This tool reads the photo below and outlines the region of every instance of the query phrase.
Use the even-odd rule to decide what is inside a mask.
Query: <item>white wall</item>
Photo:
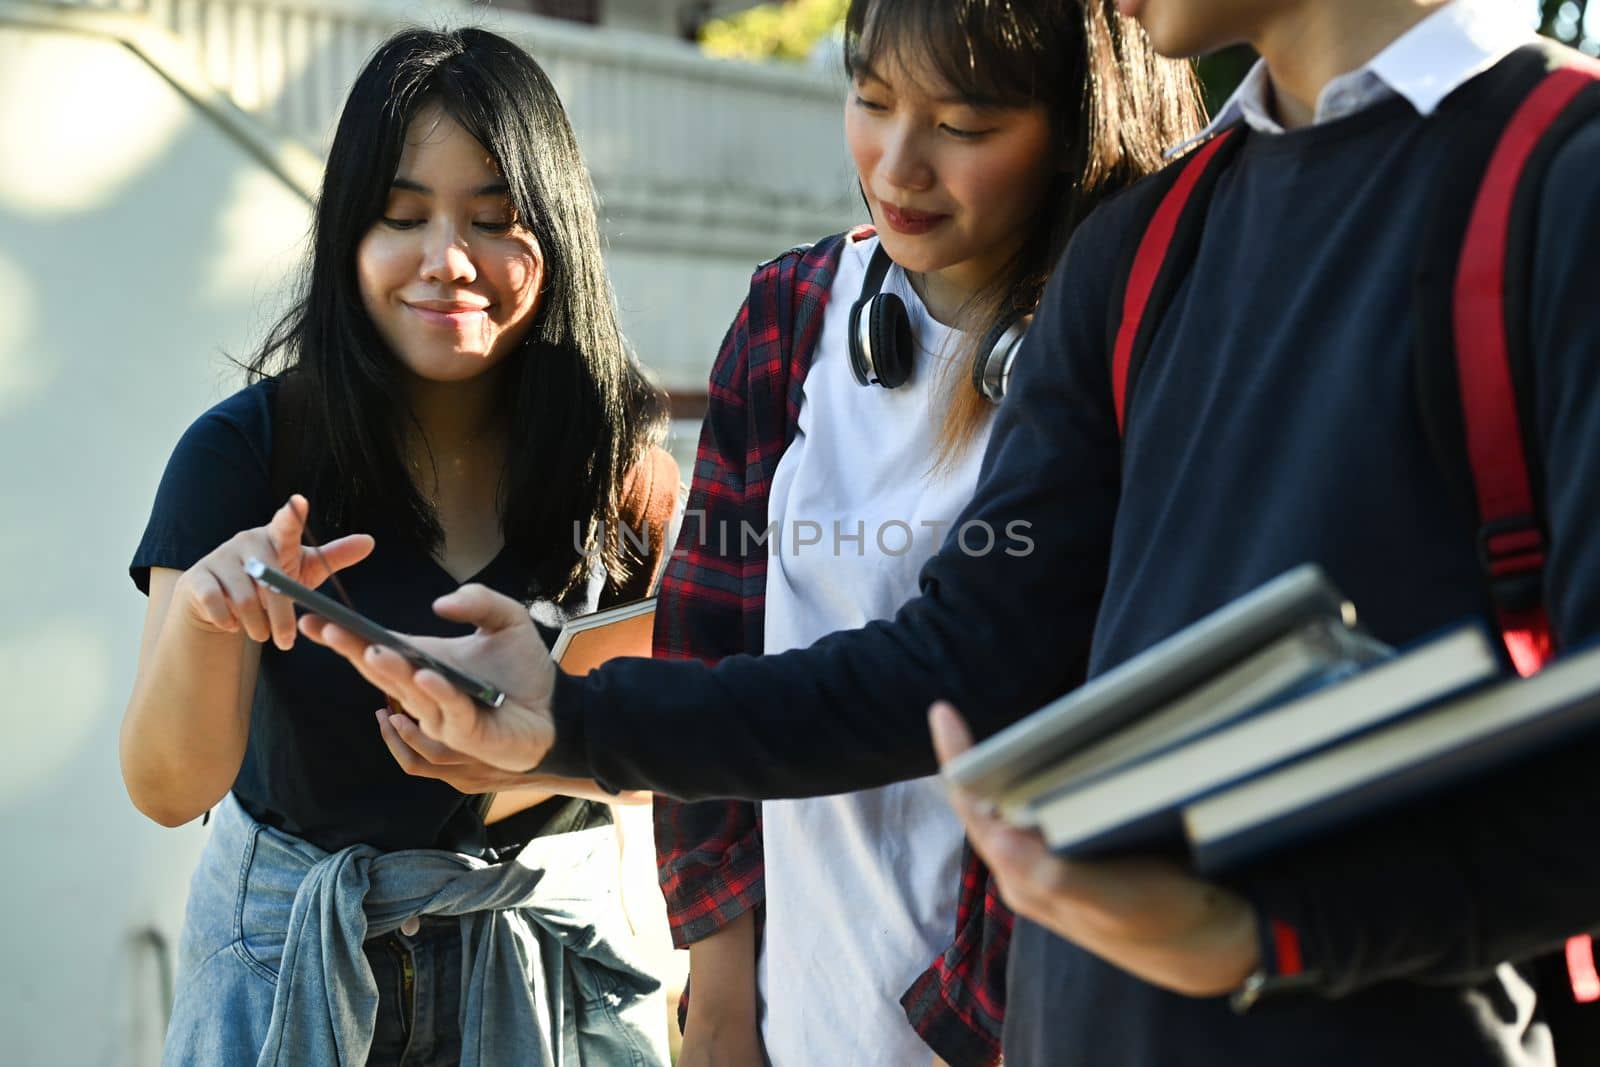
[[[160,986],[152,952],[135,944],[136,931],[152,926],[175,944],[187,879],[206,830],[198,825],[165,830],[137,815],[123,791],[117,763],[117,728],[133,675],[144,602],[125,574],[167,455],[188,421],[239,383],[221,351],[246,354],[310,220],[306,205],[128,50],[111,41],[0,25],[0,457],[0,676],[6,680],[0,760],[0,841],[8,871],[0,896],[0,1062],[31,1067],[154,1063],[159,1044]]]
[[[607,266],[616,290],[624,329],[642,360],[652,368],[670,390],[702,391],[719,343],[747,293],[755,258],[745,261],[724,256],[696,257],[613,244],[607,253]]]

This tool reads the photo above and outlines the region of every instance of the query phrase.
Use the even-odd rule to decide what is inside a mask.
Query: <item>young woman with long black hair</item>
[[[638,594],[652,575],[616,534],[620,523],[651,509],[625,502],[640,483],[676,490],[676,469],[657,447],[664,405],[624,346],[603,266],[591,186],[559,99],[538,64],[509,40],[472,30],[402,32],[380,47],[351,88],[328,159],[303,296],[251,363],[252,382],[191,425],[172,455],[131,574],[150,599],[137,679],[122,727],[122,769],[131,798],[150,818],[175,827],[215,808],[211,835],[191,888],[166,1060],[173,1063],[664,1063],[659,983],[631,962],[616,896],[616,845],[604,799],[589,782],[550,783],[486,814],[450,782],[407,775],[390,752],[406,725],[375,709],[382,700],[323,651],[296,639],[292,605],[251,581],[244,564],[255,556],[314,586],[359,560],[342,587],[359,610],[396,629],[444,633],[428,602],[469,579],[516,597],[546,621]],[[302,546],[313,529],[324,547]]]

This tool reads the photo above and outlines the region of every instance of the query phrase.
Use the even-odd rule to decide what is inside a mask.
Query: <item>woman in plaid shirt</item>
[[[1073,226],[1099,199],[1162,165],[1162,151],[1198,127],[1197,98],[1188,68],[1159,60],[1110,1],[854,0],[847,15],[845,131],[874,226],[786,253],[759,268],[714,366],[685,529],[660,589],[655,655],[706,660],[806,646],[824,634],[888,616],[917,591],[916,574],[973,490],[993,407],[974,385],[995,328],[1033,305]],[[675,942],[690,949],[692,985],[681,1065],[774,1063],[989,1064],[998,1058],[1010,918],[930,778],[842,796],[766,803],[656,801],[659,868]],[[910,379],[890,390],[860,386],[849,355],[853,304],[876,291],[897,296],[907,309]],[[863,282],[876,254],[892,263],[878,285]],[[990,532],[989,550],[1006,550],[1009,532]]]

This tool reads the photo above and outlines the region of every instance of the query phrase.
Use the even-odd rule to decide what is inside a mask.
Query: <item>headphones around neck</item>
[[[912,378],[915,348],[909,317],[902,300],[895,294],[880,291],[892,261],[880,242],[874,252],[866,272],[859,297],[851,308],[848,331],[850,366],[859,385],[878,385],[888,389],[899,388]],[[984,336],[976,350],[971,376],[974,389],[988,401],[998,404],[1004,398],[1016,353],[1026,333],[1030,317],[1025,311],[1013,310],[1001,318]]]

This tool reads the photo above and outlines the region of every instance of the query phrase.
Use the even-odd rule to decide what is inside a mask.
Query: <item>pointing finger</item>
[[[267,527],[267,534],[275,552],[277,565],[282,568],[291,568],[297,564],[308,510],[308,504],[305,497],[295,493],[274,514]]]

